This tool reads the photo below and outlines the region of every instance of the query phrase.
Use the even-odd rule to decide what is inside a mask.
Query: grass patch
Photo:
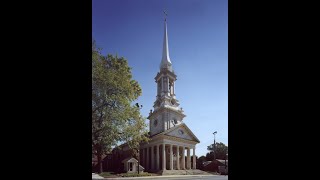
[[[103,172],[99,174],[100,176],[105,177],[109,177],[111,176],[114,177],[112,176],[116,177],[116,174],[113,172]]]
[[[145,172],[140,172],[139,174],[137,173],[124,173],[118,174],[118,176],[125,177],[136,177],[151,176],[157,176],[158,174],[151,173]]]

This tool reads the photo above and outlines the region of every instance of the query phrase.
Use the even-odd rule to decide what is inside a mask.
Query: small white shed
[[[124,163],[124,171],[129,173],[131,172],[133,173],[138,172],[138,161],[134,158],[132,157],[128,157],[130,158],[127,158],[123,160],[122,161],[123,165]],[[144,171],[144,168],[140,165],[139,171],[142,172]]]

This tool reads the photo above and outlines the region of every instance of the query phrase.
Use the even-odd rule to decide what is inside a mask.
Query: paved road
[[[167,180],[184,180],[188,179],[197,180],[228,180],[228,176],[201,176],[197,177],[191,176],[187,177],[189,176],[185,176],[183,177],[168,177],[158,178],[156,179]],[[147,178],[149,179],[142,179],[145,180],[156,180],[151,178],[149,178],[151,179]]]
[[[173,178],[166,177],[162,179],[164,180],[183,180],[187,179],[202,180],[228,180],[228,176],[203,176],[201,177],[171,177]]]
[[[185,175],[187,176],[173,177],[161,177],[157,176],[156,178],[149,178],[145,177],[137,178],[139,177],[131,178],[129,179],[134,180],[184,180],[188,179],[197,180],[228,180],[228,176],[221,175],[209,176],[189,176]],[[114,179],[120,180],[123,179],[128,179],[126,178],[111,178]]]

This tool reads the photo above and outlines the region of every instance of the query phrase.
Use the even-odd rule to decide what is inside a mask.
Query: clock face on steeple
[[[183,135],[184,133],[184,131],[180,129],[179,128],[179,132],[178,130],[179,134]]]

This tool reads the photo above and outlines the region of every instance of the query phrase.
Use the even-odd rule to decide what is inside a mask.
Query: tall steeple
[[[165,15],[164,28],[164,32],[163,49],[162,58],[160,66],[160,69],[164,68],[170,70],[168,71],[172,71],[172,64],[170,60],[169,54],[168,39],[167,27],[167,23],[166,18],[167,14],[164,10]]]
[[[155,81],[157,84],[157,94],[156,99],[154,103],[154,111],[150,111],[148,118],[150,121],[150,135],[152,136],[161,132],[163,132],[180,124],[181,124],[185,115],[181,107],[179,107],[180,103],[176,98],[175,91],[175,81],[178,79],[175,73],[172,69],[172,64],[170,60],[169,54],[168,43],[167,26],[166,17],[165,19],[163,48],[162,61],[161,59],[160,70],[155,77]]]

